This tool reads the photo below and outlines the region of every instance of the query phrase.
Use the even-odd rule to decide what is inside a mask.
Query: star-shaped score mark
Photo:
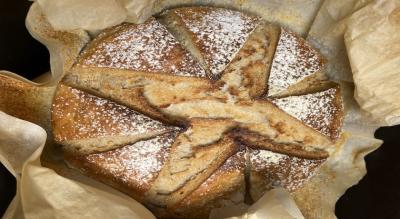
[[[224,84],[216,83],[204,78],[179,77],[163,74],[142,74],[125,70],[97,68],[83,68],[79,67],[72,70],[64,79],[58,90],[55,100],[60,99],[60,103],[53,106],[53,112],[62,115],[73,113],[73,119],[66,120],[75,124],[63,124],[64,127],[82,126],[84,121],[89,122],[88,127],[92,127],[95,122],[99,128],[91,130],[97,132],[109,127],[100,137],[95,137],[93,142],[104,142],[100,139],[118,139],[125,136],[143,135],[146,140],[164,133],[177,131],[174,125],[182,127],[174,141],[163,141],[170,146],[167,158],[163,158],[158,168],[153,168],[145,190],[147,201],[160,206],[177,204],[197,188],[243,146],[249,147],[255,150],[265,150],[294,157],[312,160],[324,160],[328,155],[327,151],[333,143],[329,130],[334,129],[329,121],[322,124],[325,133],[312,127],[312,123],[306,123],[325,111],[331,116],[337,115],[322,109],[336,106],[338,88],[334,86],[323,91],[316,92],[317,96],[310,94],[295,96],[306,106],[305,111],[307,116],[287,113],[293,106],[282,104],[285,100],[291,103],[297,102],[286,99],[291,97],[267,99],[242,98],[247,95],[237,95]],[[59,95],[67,87],[71,90],[81,89],[98,96],[90,96],[100,100],[92,100],[95,107],[83,107],[95,111],[90,113],[78,109],[89,102],[82,97],[74,97],[75,108],[71,110],[60,106],[68,102],[65,94]],[[90,153],[106,151],[112,148],[136,144],[137,138],[127,139],[119,144],[109,142],[102,148],[100,144]],[[127,129],[123,132],[118,132],[116,126],[123,126],[124,122],[136,130]],[[127,112],[113,110],[123,106],[110,106],[117,103],[122,104]],[[72,143],[66,141],[62,143],[65,148],[72,148]],[[144,114],[149,123],[134,123],[142,120]],[[77,131],[76,139],[83,138],[83,132]],[[82,140],[82,146],[90,151],[91,147]],[[97,167],[108,169],[113,166],[109,163],[105,166],[101,165]],[[110,122],[96,122],[105,116]],[[159,151],[146,156],[161,156]],[[98,118],[85,119],[90,115],[98,115]],[[61,119],[53,118],[54,124],[60,123]],[[160,150],[168,146],[159,143]],[[120,120],[114,117],[127,117]],[[60,128],[61,133],[68,130]],[[118,166],[124,170],[128,167]],[[159,122],[151,118],[159,118]],[[319,105],[319,101],[325,101]],[[336,119],[330,118],[332,122]],[[149,126],[150,122],[155,124]]]

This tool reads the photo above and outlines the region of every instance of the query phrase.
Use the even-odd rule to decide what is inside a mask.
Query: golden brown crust
[[[204,97],[208,93],[205,91],[216,89],[207,79],[192,77],[183,77],[173,76],[161,73],[151,72],[145,72],[95,67],[87,67],[83,68],[76,65],[63,79],[63,83],[86,91],[93,94],[112,100],[118,103],[132,108],[137,111],[145,114],[153,118],[169,123],[180,123],[175,118],[167,117],[158,109],[150,104],[146,98],[144,92],[146,89],[150,91],[153,90],[157,92],[160,99],[164,102],[170,103],[177,102],[194,98]],[[159,92],[160,89],[167,89],[171,87],[178,93],[181,97],[177,99],[178,95],[168,95],[170,92]],[[185,92],[181,91],[185,88]]]
[[[145,200],[144,196],[145,192],[149,190],[153,181],[157,178],[159,172],[167,159],[171,146],[175,140],[178,132],[174,131],[157,136],[156,137],[134,143],[135,144],[126,145],[120,148],[108,151],[85,155],[80,155],[72,152],[64,151],[64,158],[69,165],[77,169],[83,173],[95,179],[110,185],[117,189],[122,191],[142,202]]]
[[[147,200],[157,206],[170,208],[186,197],[207,179],[208,179],[213,172],[224,163],[226,159],[232,155],[236,150],[236,145],[232,139],[226,136],[216,142],[201,146],[190,145],[190,144],[184,135],[181,135],[171,149],[171,154],[166,164],[161,171],[159,176],[155,181],[151,189],[147,194]],[[189,152],[188,151],[188,146],[190,147]]]
[[[226,160],[224,164],[219,168],[195,190],[178,204],[171,210],[177,218],[207,218],[211,210],[229,205],[238,204],[243,202],[245,197],[245,150],[241,150]]]
[[[249,147],[256,149],[266,149],[278,153],[285,154],[291,156],[295,156],[303,158],[314,159],[325,159],[330,155],[325,151],[320,149],[314,148],[305,148],[301,144],[297,143],[282,143],[276,142],[266,137],[256,133],[247,130],[239,129],[234,132],[235,138],[239,140],[243,144]]]
[[[267,150],[253,149],[249,149],[250,179],[250,193],[253,201],[257,201],[265,191],[278,186],[286,189],[291,193],[303,185],[307,180],[313,176],[318,169],[320,165],[324,163],[327,159],[315,159],[303,158],[276,153]]]
[[[167,132],[173,130],[174,128],[152,119],[130,109],[110,101],[87,93],[83,91],[60,84],[58,88],[53,102],[52,111],[52,121],[53,133],[55,141],[64,145],[64,149],[70,151],[72,150],[78,153],[91,153],[113,149],[122,145],[131,143]]]
[[[326,61],[319,52],[309,45],[309,43],[295,33],[284,28],[281,28],[280,37],[276,49],[268,81],[268,92],[267,96],[276,96],[290,88],[295,90],[294,86],[303,80],[307,80],[307,78],[312,78],[324,68]]]
[[[238,12],[222,8],[200,7],[184,7],[167,11],[166,13],[172,14],[174,21],[179,23],[186,35],[190,37],[190,42],[201,55],[201,60],[206,66],[208,70],[210,79],[219,79],[221,72],[243,45],[249,35],[257,25],[260,18]]]
[[[340,137],[340,133],[343,121],[343,106],[339,84],[331,83],[320,90],[300,95],[294,95],[286,97],[272,99],[274,100],[271,101],[284,111],[303,122],[310,127],[329,137],[332,141],[336,141]]]
[[[231,62],[227,66],[222,73],[221,81],[224,81],[229,87],[229,89],[235,89],[237,93],[243,90],[247,91],[249,96],[252,98],[260,97],[266,93],[268,76],[279,35],[280,28],[274,25],[265,22],[261,22],[255,29]]]
[[[95,38],[92,42],[87,45],[85,49],[78,58],[77,65],[83,67],[99,67],[130,70],[134,71],[159,72],[181,76],[200,77],[206,77],[205,72],[189,53],[183,48],[167,30],[164,26],[159,23],[156,19],[151,18],[142,24],[135,24],[125,23],[109,29],[104,32]]]
[[[250,131],[266,137],[272,140],[276,143],[284,143],[291,142],[297,144],[301,144],[306,150],[312,150],[316,148],[324,150],[332,148],[333,142],[326,136],[316,131],[312,128],[307,126],[302,122],[297,119],[292,117],[269,101],[267,100],[257,100],[250,103],[253,109],[263,113],[262,115],[267,119],[266,123],[247,123],[241,124],[241,128],[244,128]],[[240,104],[247,104],[244,102]]]

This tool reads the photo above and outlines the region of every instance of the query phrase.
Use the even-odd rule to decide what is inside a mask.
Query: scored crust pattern
[[[144,204],[159,218],[206,218],[212,208],[252,201],[256,201],[263,192],[275,186],[281,186],[291,191],[295,190],[314,174],[327,157],[329,150],[340,136],[343,110],[339,85],[312,80],[313,89],[296,88],[297,84],[308,83],[309,79],[322,71],[324,61],[317,51],[295,34],[254,16],[222,8],[198,7],[190,7],[169,10],[141,24],[122,24],[103,31],[84,48],[75,64],[67,73],[57,89],[52,108],[52,123],[55,140],[62,145],[65,161],[85,174],[112,186],[128,194]],[[297,91],[291,94],[289,89],[293,88]]]

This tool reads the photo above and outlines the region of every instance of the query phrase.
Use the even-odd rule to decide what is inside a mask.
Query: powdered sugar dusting
[[[60,124],[59,131],[55,137],[58,141],[92,138],[96,137],[115,136],[128,135],[145,134],[154,131],[165,131],[174,128],[165,125],[144,115],[134,111],[126,107],[102,98],[94,96],[79,90],[61,85],[58,92],[63,92],[63,95],[57,95],[52,108],[53,114],[53,120]]]
[[[313,74],[322,69],[323,65],[323,62],[318,52],[309,45],[302,39],[292,32],[282,28],[280,38],[275,53],[271,68],[268,84],[268,95],[274,95],[286,89],[290,86]]]
[[[335,130],[335,126],[331,125],[335,122],[335,116],[339,110],[335,103],[335,99],[337,95],[337,88],[331,88],[324,91],[303,95],[297,96],[291,96],[272,100],[273,103],[290,115],[300,120],[309,126],[315,129],[321,133],[328,136],[335,138],[339,133]]]
[[[171,73],[182,76],[206,77],[205,71],[183,47],[178,42],[167,30],[167,29],[152,17],[148,21],[142,24],[133,24],[125,23],[110,30],[115,32],[110,36],[103,34],[99,35],[92,45],[85,49],[78,63],[84,66],[107,67],[112,68],[142,71],[167,73]]]
[[[277,153],[271,151],[265,150],[250,150],[250,160],[252,172],[258,173],[263,176],[265,181],[271,184],[271,186],[282,186],[290,191],[294,191],[302,185],[306,180],[312,177],[315,173],[317,169],[325,160],[312,160],[295,157]]]
[[[261,167],[262,168],[266,165],[271,165],[273,164],[278,165],[281,163],[279,162],[284,162],[287,157],[286,155],[266,150],[252,150],[250,158],[251,162],[257,165],[253,165],[256,169]]]
[[[96,166],[95,168],[103,175],[107,176],[111,175],[115,179],[125,184],[138,186],[145,190],[150,187],[149,183],[156,178],[165,161],[168,156],[170,147],[174,141],[178,133],[179,132],[170,132],[151,139],[141,141],[114,150],[85,156],[85,161]]]
[[[200,49],[211,72],[213,78],[217,78],[226,65],[230,62],[243,45],[251,31],[256,27],[259,18],[245,15],[241,12],[220,8],[196,7],[198,8],[186,8],[176,9],[175,13],[182,19],[183,23],[193,35],[195,43]]]
[[[294,191],[298,188],[302,186],[305,182],[313,176],[314,176],[319,166],[326,160],[311,160],[294,157],[292,157],[290,163],[290,168],[288,168],[288,177],[282,181],[283,186],[290,191]]]

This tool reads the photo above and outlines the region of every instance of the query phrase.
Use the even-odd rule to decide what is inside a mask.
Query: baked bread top
[[[258,17],[227,9],[206,7],[186,7],[166,11],[142,24],[121,24],[103,31],[84,48],[73,67],[67,72],[57,89],[52,108],[52,122],[54,138],[62,146],[66,162],[90,176],[123,191],[143,203],[159,217],[206,217],[212,208],[245,201],[254,201],[266,190],[274,186],[283,186],[292,192],[314,174],[327,158],[330,150],[340,136],[343,114],[340,88],[336,83],[326,81],[322,73],[324,60],[316,50],[294,33],[262,20]]]
[[[290,115],[300,120],[310,127],[329,137],[333,140],[339,139],[341,129],[340,128],[342,124],[342,108],[337,107],[341,105],[341,96],[340,87],[334,83],[321,90],[306,94],[289,96],[280,98],[272,99],[272,102]]]
[[[277,44],[268,82],[268,96],[278,95],[303,80],[310,79],[313,77],[323,69],[325,62],[323,57],[303,39],[291,31],[282,28],[278,43]]]
[[[154,18],[151,18],[142,24],[136,24],[124,23],[103,32],[94,39],[85,49],[82,53],[77,64],[89,67],[101,67],[132,70],[136,71],[155,72],[170,73],[176,75],[198,77],[206,77],[205,71],[193,57],[190,53],[183,48],[167,29]]]
[[[117,148],[122,145],[126,145],[132,143],[168,132],[177,128],[166,125],[158,121],[116,103],[64,85],[59,85],[56,97],[53,102],[54,107],[52,113],[53,126],[55,141],[71,146],[64,149],[78,151],[81,153],[89,153],[105,151]]]
[[[245,42],[247,38],[257,25],[260,19],[258,17],[249,15],[236,11],[221,8],[199,7],[191,7],[187,8],[179,8],[167,11],[162,15],[166,17],[168,27],[176,33],[185,35],[177,38],[181,39],[185,38],[184,43],[203,65],[209,73],[209,77],[213,79],[217,79],[226,66],[233,58]]]

